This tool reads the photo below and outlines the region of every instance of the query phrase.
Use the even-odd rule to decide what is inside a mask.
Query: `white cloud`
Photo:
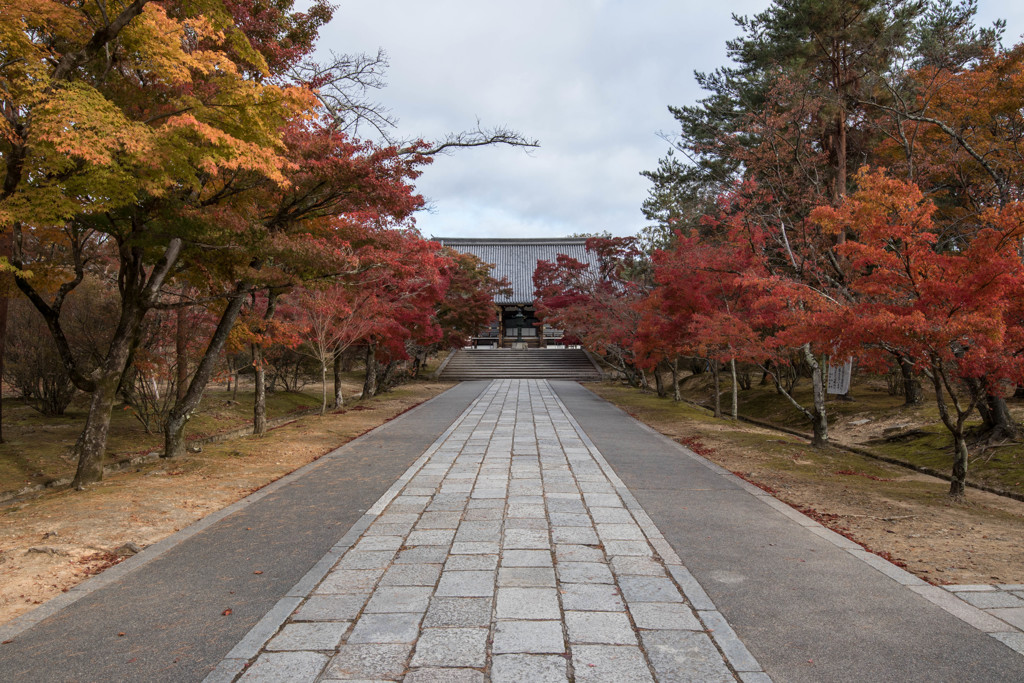
[[[549,236],[608,230],[616,234],[633,234],[644,224],[640,208],[649,187],[639,171],[654,168],[667,147],[655,133],[675,128],[666,106],[692,103],[700,94],[691,72],[711,70],[726,63],[724,42],[738,34],[730,13],[752,14],[767,6],[767,0],[742,0],[724,4],[653,0],[522,0],[516,3],[470,2],[466,0],[382,0],[372,3],[341,0],[331,23],[323,32],[320,47],[338,52],[374,52],[382,46],[390,55],[389,86],[379,98],[399,119],[400,136],[438,138],[449,132],[473,128],[478,118],[484,126],[506,125],[540,141],[542,147],[530,156],[518,150],[490,148],[464,150],[436,160],[416,183],[432,203],[433,212],[419,215],[417,223],[424,234],[443,236]],[[1008,42],[1015,42],[1024,28],[1024,9],[1018,2],[979,1],[982,23],[1001,15],[1009,19]]]

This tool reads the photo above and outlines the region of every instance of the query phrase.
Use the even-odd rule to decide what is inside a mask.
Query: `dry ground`
[[[131,542],[141,549],[234,502],[374,428],[451,386],[445,383],[417,382],[323,417],[308,416],[268,432],[264,438],[245,437],[205,446],[202,452],[171,461],[154,462],[108,476],[82,493],[69,490],[49,491],[33,499],[0,508],[0,623],[10,620],[118,561],[117,549]]]
[[[730,420],[716,420],[703,411],[684,403],[676,403],[611,382],[585,386],[664,434],[772,493],[782,500],[878,554],[893,561],[934,584],[1024,583],[1024,503],[969,488],[966,503],[953,503],[947,498],[948,482],[837,449],[817,450],[796,437]],[[836,439],[854,435],[840,427],[832,432]],[[865,437],[861,429],[856,437]]]

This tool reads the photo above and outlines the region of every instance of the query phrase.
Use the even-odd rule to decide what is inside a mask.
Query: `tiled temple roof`
[[[459,252],[473,254],[485,262],[493,265],[492,275],[498,279],[505,278],[511,285],[511,296],[497,296],[494,303],[521,305],[533,304],[534,299],[533,273],[539,260],[555,261],[558,255],[562,254],[582,262],[589,263],[596,269],[597,265],[596,256],[585,248],[586,238],[491,239],[487,238],[457,238],[435,237],[431,239]]]

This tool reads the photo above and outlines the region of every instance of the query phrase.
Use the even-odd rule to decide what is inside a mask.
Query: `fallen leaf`
[[[263,571],[259,570],[255,570],[253,573],[257,575],[263,574]]]
[[[230,609],[225,609],[222,613],[223,616],[228,616],[232,614],[232,609],[228,608]]]

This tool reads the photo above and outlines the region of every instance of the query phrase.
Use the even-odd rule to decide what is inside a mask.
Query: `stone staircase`
[[[438,374],[438,379],[451,381],[507,378],[522,379],[538,378],[583,381],[601,380],[601,373],[585,352],[579,349],[534,349],[522,350],[500,349],[461,349],[448,359]]]

